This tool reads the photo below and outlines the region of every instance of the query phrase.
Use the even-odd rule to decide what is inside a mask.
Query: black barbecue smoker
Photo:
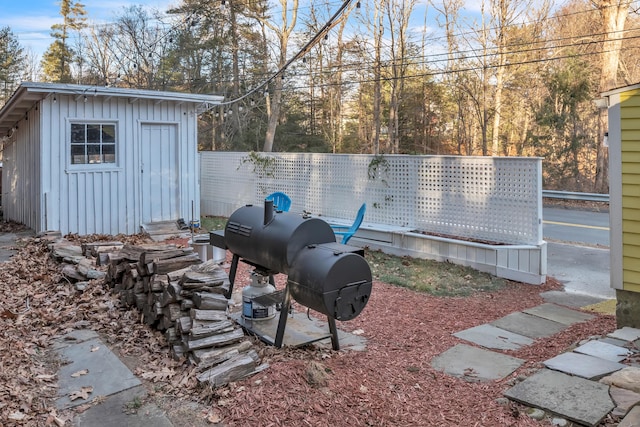
[[[229,250],[233,255],[229,275],[231,286],[226,296],[230,298],[233,290],[238,264],[241,261],[254,267],[251,285],[243,290],[243,311],[236,319],[245,329],[278,348],[282,346],[292,298],[301,305],[327,316],[332,345],[335,350],[340,349],[335,320],[348,321],[359,315],[366,305],[372,290],[372,275],[362,249],[337,243],[335,235],[329,224],[319,218],[275,210],[272,201],[265,201],[264,207],[248,205],[238,209],[230,216],[223,232],[210,232],[211,245]],[[280,311],[275,336],[273,340],[265,334],[262,321],[275,317],[273,307]],[[288,275],[286,286],[281,290],[276,290],[273,276],[280,273]],[[323,335],[308,342],[327,337]]]

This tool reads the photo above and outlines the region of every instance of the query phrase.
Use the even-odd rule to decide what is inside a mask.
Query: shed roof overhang
[[[127,98],[132,102],[138,99],[151,99],[157,102],[170,101],[194,104],[197,114],[207,110],[223,101],[223,96],[172,92],[165,92],[124,88],[53,83],[23,82],[13,94],[6,104],[0,110],[0,137],[8,135],[11,130],[37,102],[49,96],[64,95],[71,95],[78,98],[99,96],[108,98],[117,97]]]

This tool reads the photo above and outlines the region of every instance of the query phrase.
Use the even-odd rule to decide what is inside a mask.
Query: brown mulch
[[[543,303],[540,292],[562,287],[551,278],[543,287],[511,283],[504,290],[461,298],[435,297],[375,281],[369,303],[360,316],[351,321],[337,324],[340,329],[361,332],[367,340],[366,351],[334,351],[311,346],[300,349],[277,349],[257,343],[264,361],[271,365],[266,371],[214,391],[198,385],[189,364],[168,359],[169,350],[162,335],[142,324],[136,311],[121,308],[118,299],[98,281],[81,293],[60,277],[57,264],[50,259],[45,243],[31,238],[11,261],[0,264],[0,383],[0,425],[70,425],[74,411],[56,412],[54,406],[57,367],[50,356],[50,347],[54,338],[76,328],[89,328],[98,331],[104,340],[148,386],[149,400],[175,408],[197,400],[199,410],[190,410],[190,418],[171,418],[175,425],[206,425],[220,420],[224,426],[494,426],[537,426],[543,423],[530,419],[517,404],[502,405],[496,401],[519,375],[528,375],[541,366],[540,362],[563,352],[582,339],[610,332],[616,328],[614,316],[601,315],[520,350],[506,353],[527,360],[523,366],[506,379],[473,384],[431,369],[430,360],[460,342],[452,333],[491,321],[513,312]],[[245,280],[247,269],[241,262],[237,282]],[[83,410],[99,401],[90,401],[78,410]]]

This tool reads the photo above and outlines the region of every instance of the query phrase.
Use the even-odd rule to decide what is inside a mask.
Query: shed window
[[[71,123],[71,164],[93,164],[116,163],[116,133],[114,124],[107,124],[93,123],[89,124],[75,123]]]

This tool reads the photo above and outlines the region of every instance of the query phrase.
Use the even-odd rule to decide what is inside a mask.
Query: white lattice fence
[[[249,158],[247,153],[217,152],[201,152],[201,204],[202,214],[229,216],[237,208],[249,203],[260,204],[266,195],[274,191],[283,191],[292,198],[292,212],[306,210],[320,215],[351,220],[362,203],[367,203],[365,222],[414,228],[421,231],[468,239],[509,244],[540,244],[542,240],[541,158],[529,158],[388,155],[377,157],[370,155],[346,155],[295,153],[277,153],[259,154],[260,159],[269,158],[267,163],[244,161]]]

